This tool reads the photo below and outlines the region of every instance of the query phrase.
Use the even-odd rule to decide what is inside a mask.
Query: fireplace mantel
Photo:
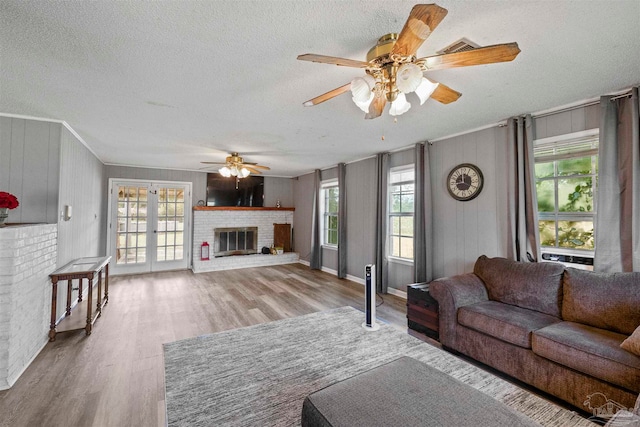
[[[295,211],[295,207],[253,207],[231,206],[194,206],[193,209],[195,211],[254,211]]]

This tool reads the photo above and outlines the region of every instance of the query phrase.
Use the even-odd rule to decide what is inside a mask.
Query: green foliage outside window
[[[545,162],[538,159],[535,166],[536,188],[538,203],[539,227],[541,246],[594,250],[594,225],[593,217],[595,212],[594,199],[594,179],[597,173],[597,155],[579,155],[575,157],[557,159]]]

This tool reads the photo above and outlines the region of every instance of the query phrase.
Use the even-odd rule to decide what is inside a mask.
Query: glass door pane
[[[174,186],[163,185],[157,187],[157,218],[156,229],[157,245],[155,249],[155,260],[153,268],[154,271],[180,268],[186,268],[188,263],[186,258],[187,252],[185,247],[187,242],[184,235],[185,231],[185,214],[187,203],[185,196],[187,191],[187,187],[178,185]]]
[[[124,264],[142,264],[146,263],[146,258],[147,242],[146,238],[147,218],[147,201],[148,187],[138,187],[118,186],[117,191],[116,252],[115,261],[117,265]]]

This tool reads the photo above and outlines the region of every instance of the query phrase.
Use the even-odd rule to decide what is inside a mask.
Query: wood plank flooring
[[[164,369],[162,353],[162,343],[310,313],[348,305],[363,310],[363,286],[298,264],[196,274],[185,271],[114,277],[110,279],[110,299],[88,338],[81,331],[58,335],[55,343],[49,343],[11,389],[0,392],[0,426],[161,426],[165,424],[164,407]],[[406,301],[391,295],[384,295],[384,304],[377,309],[377,314],[398,329],[406,331]]]

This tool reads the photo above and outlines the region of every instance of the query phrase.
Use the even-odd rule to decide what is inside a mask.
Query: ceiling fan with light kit
[[[261,174],[263,170],[270,170],[270,168],[266,166],[260,165],[254,162],[245,162],[242,157],[241,158],[237,152],[232,152],[230,156],[227,156],[225,162],[217,162],[203,161],[200,163],[211,165],[224,165],[217,170],[222,176],[227,177],[245,178],[251,174]]]
[[[365,119],[374,119],[381,115],[387,103],[391,104],[389,114],[393,116],[404,114],[411,106],[405,95],[413,92],[419,97],[421,106],[430,97],[442,103],[446,104],[456,101],[462,94],[445,85],[428,79],[422,74],[427,71],[511,61],[519,54],[520,50],[516,42],[482,47],[467,46],[467,50],[417,58],[416,53],[418,49],[447,14],[447,10],[435,4],[417,4],[412,9],[404,26],[399,34],[392,33],[382,36],[374,47],[367,54],[367,62],[315,54],[303,54],[296,58],[300,60],[364,69],[365,75],[354,79],[349,83],[305,102],[303,106],[314,106],[349,91],[355,104],[365,113]]]

